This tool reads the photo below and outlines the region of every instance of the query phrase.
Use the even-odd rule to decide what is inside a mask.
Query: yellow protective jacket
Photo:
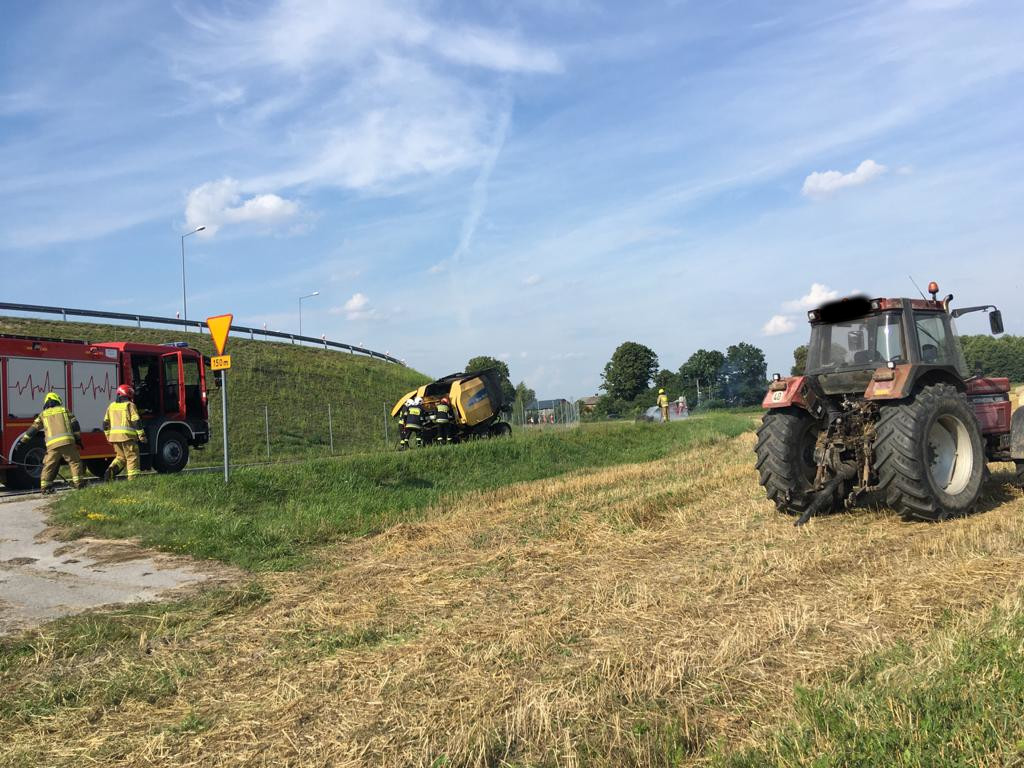
[[[659,407],[667,407],[669,404],[669,400],[668,396],[664,394],[659,394],[657,403]]]
[[[55,406],[42,410],[24,436],[25,439],[30,439],[41,430],[44,434],[45,444],[47,449],[65,446],[80,442],[81,438],[79,423],[72,413],[63,406]]]
[[[434,421],[439,424],[446,424],[450,422],[452,414],[450,406],[443,403],[438,403],[436,406],[436,411],[434,417]]]
[[[129,400],[121,402],[113,402],[108,407],[103,422],[103,430],[109,443],[117,443],[143,440],[146,434],[142,428],[139,413],[134,403]]]

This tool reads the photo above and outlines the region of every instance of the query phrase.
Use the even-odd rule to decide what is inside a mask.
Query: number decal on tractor
[[[783,400],[786,391],[779,390],[781,391],[775,391],[772,396],[772,402],[779,402]]]

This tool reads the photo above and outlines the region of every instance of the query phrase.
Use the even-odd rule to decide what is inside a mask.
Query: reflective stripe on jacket
[[[76,424],[73,415],[65,408],[61,406],[46,409],[40,413],[36,420],[44,431],[45,445],[49,449],[73,444],[76,440]]]
[[[451,417],[450,406],[443,403],[438,403],[436,407],[435,421],[438,423],[449,423]]]
[[[103,426],[108,441],[114,443],[141,440],[144,434],[140,424],[140,417],[137,409],[133,402],[127,400],[122,402],[114,402],[109,405],[104,418]]]
[[[407,429],[421,429],[421,423],[422,411],[419,406],[411,406],[407,408],[405,416],[405,425]]]

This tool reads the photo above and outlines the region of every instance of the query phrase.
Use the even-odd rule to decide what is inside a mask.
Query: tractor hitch
[[[814,498],[794,524],[795,527],[800,527],[807,523],[811,518],[832,506],[838,492],[846,482],[852,480],[857,476],[859,468],[857,462],[847,461],[840,465],[836,474],[826,482],[824,486],[814,494]]]

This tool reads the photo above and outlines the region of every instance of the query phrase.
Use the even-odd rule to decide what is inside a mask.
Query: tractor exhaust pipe
[[[823,511],[831,505],[837,492],[844,483],[855,478],[858,472],[858,466],[856,462],[843,462],[837,474],[833,477],[816,493],[814,498],[807,508],[794,524],[795,527],[801,527],[812,517]]]

